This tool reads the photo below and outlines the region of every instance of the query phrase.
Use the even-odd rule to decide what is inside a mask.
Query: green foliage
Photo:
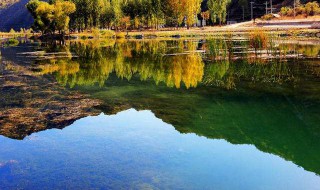
[[[254,30],[256,31],[252,31],[249,35],[249,42],[252,49],[253,47],[257,55],[257,50],[261,49],[266,48],[269,41],[267,34],[261,30]]]
[[[53,30],[64,31],[68,30],[69,22],[70,20],[69,15],[75,12],[76,10],[75,4],[71,2],[67,1],[64,1],[58,0],[53,4],[54,6],[54,17],[53,24],[55,27],[55,29]]]
[[[9,33],[14,34],[15,32],[15,31],[12,27],[10,31],[9,32]]]
[[[305,5],[305,13],[309,16],[311,16],[316,15],[320,13],[319,3],[315,1],[311,2],[310,2]]]
[[[115,36],[115,32],[110,30],[101,30],[101,33],[102,37],[107,38],[113,38]]]
[[[82,31],[93,28],[103,28],[119,30],[123,30],[128,28],[135,29],[140,29],[141,27],[154,28],[158,29],[161,24],[169,23],[177,25],[184,23],[190,26],[196,23],[197,15],[199,13],[202,0],[111,0],[70,0],[76,4],[76,12],[71,15],[70,27],[74,30]]]
[[[93,28],[91,31],[94,38],[100,38],[100,30],[97,28]]]
[[[126,34],[125,36],[125,33],[121,32],[117,32],[119,33],[116,33],[116,38],[119,39],[125,38]]]
[[[222,60],[227,58],[228,47],[227,44],[226,40],[221,36],[222,37],[219,37],[208,40],[208,48],[207,55],[210,60]]]
[[[280,10],[280,14],[284,16],[287,15],[287,14],[290,9],[290,7],[282,7]]]
[[[74,3],[68,1],[60,0],[53,1],[49,1],[49,3],[37,0],[31,0],[26,6],[29,11],[33,17],[34,18],[34,22],[33,29],[35,30],[39,30],[43,33],[54,33],[55,31],[59,31],[60,33],[68,30],[70,20],[69,15],[75,12],[76,8]]]
[[[227,7],[231,0],[208,0],[208,7],[211,13],[211,17],[213,22],[217,22],[218,19],[220,25],[226,21],[227,11]]]
[[[270,20],[274,18],[274,15],[272,14],[268,14],[263,16],[260,18],[263,20]]]
[[[297,5],[295,9],[294,9],[290,7],[282,7],[280,11],[280,14],[283,16],[294,16],[294,12],[297,15],[311,16],[318,15],[320,14],[320,7],[318,2],[316,1],[312,1],[314,2],[309,2],[305,4],[303,4],[297,3]]]
[[[12,38],[8,40],[5,44],[7,46],[15,46],[19,45],[19,41],[16,39]]]

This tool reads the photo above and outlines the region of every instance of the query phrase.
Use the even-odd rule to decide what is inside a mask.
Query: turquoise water
[[[282,54],[276,56],[246,52],[240,56],[235,53],[224,58],[212,56],[206,42],[198,41],[154,41],[105,42],[90,41],[69,43],[63,46],[29,43],[1,49],[0,80],[0,189],[312,189],[320,189],[320,81],[319,58],[320,46],[316,45],[291,44],[281,43],[276,46]]]
[[[34,134],[21,141],[10,140],[4,137],[0,137],[1,147],[1,161],[12,160],[1,168],[1,186],[6,189],[15,188],[40,189],[44,187],[63,189],[68,188],[77,189],[98,188],[107,189],[111,188],[116,189],[198,189],[317,189],[320,185],[320,177],[278,156],[259,151],[252,145],[233,145],[224,140],[214,140],[192,134],[180,134],[170,125],[157,118],[149,111],[138,111],[131,109],[111,116],[103,115],[83,118],[63,130],[50,130]]]

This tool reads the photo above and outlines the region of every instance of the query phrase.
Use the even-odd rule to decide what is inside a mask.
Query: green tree
[[[186,18],[186,23],[188,27],[188,28],[194,24],[196,23],[197,19],[197,14],[200,13],[201,9],[200,10],[202,0],[185,0],[183,1],[184,7],[184,15]]]
[[[211,17],[213,22],[217,22],[218,19],[219,21],[219,25],[220,25],[226,21],[227,11],[227,7],[231,0],[208,0],[208,7],[211,13]]]
[[[118,28],[121,24],[121,20],[123,16],[123,13],[121,7],[122,0],[113,0],[111,3],[112,9],[113,7],[113,12],[114,16],[113,21],[116,28]]]
[[[58,30],[59,32],[60,33],[65,31],[68,30],[70,18],[69,15],[75,12],[76,11],[76,7],[74,3],[67,1],[65,1],[59,0],[55,2],[54,7],[54,30]]]
[[[169,24],[173,24],[177,26],[182,23],[185,15],[184,14],[184,1],[186,0],[164,0],[164,1],[166,12],[165,12],[168,25]]]
[[[111,24],[114,19],[114,15],[113,8],[111,6],[111,2],[108,0],[106,0],[104,5],[102,9],[102,12],[100,18],[100,27],[104,28],[108,28],[108,30],[111,26]]]
[[[50,3],[40,1],[40,2],[35,12],[36,16],[35,21],[37,24],[39,28],[37,29],[41,30],[42,33],[53,33],[54,31],[53,21],[54,19],[54,6],[49,4]]]
[[[57,30],[60,32],[64,31],[68,29],[70,19],[69,16],[71,13],[75,12],[76,8],[74,3],[68,1],[58,0],[46,2],[35,0],[31,0],[26,6],[29,11],[33,17],[34,19],[34,23],[33,27],[35,30],[39,30],[43,33],[41,34],[49,33],[53,33]]]

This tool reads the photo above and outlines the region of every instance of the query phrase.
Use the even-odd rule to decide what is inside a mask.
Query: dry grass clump
[[[249,41],[250,47],[255,49],[255,52],[257,52],[257,50],[267,48],[268,43],[269,39],[268,34],[262,30],[258,29],[249,33]]]

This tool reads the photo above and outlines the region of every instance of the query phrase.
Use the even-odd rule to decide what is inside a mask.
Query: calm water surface
[[[258,56],[253,52],[238,51],[237,42],[232,53],[221,50],[218,53],[211,48],[218,46],[215,41],[147,41],[113,42],[90,41],[82,42],[71,42],[64,46],[29,43],[23,43],[16,47],[1,48],[0,81],[0,189],[320,189],[320,72],[319,55],[320,49],[318,45],[278,43],[274,54],[261,52]]]

